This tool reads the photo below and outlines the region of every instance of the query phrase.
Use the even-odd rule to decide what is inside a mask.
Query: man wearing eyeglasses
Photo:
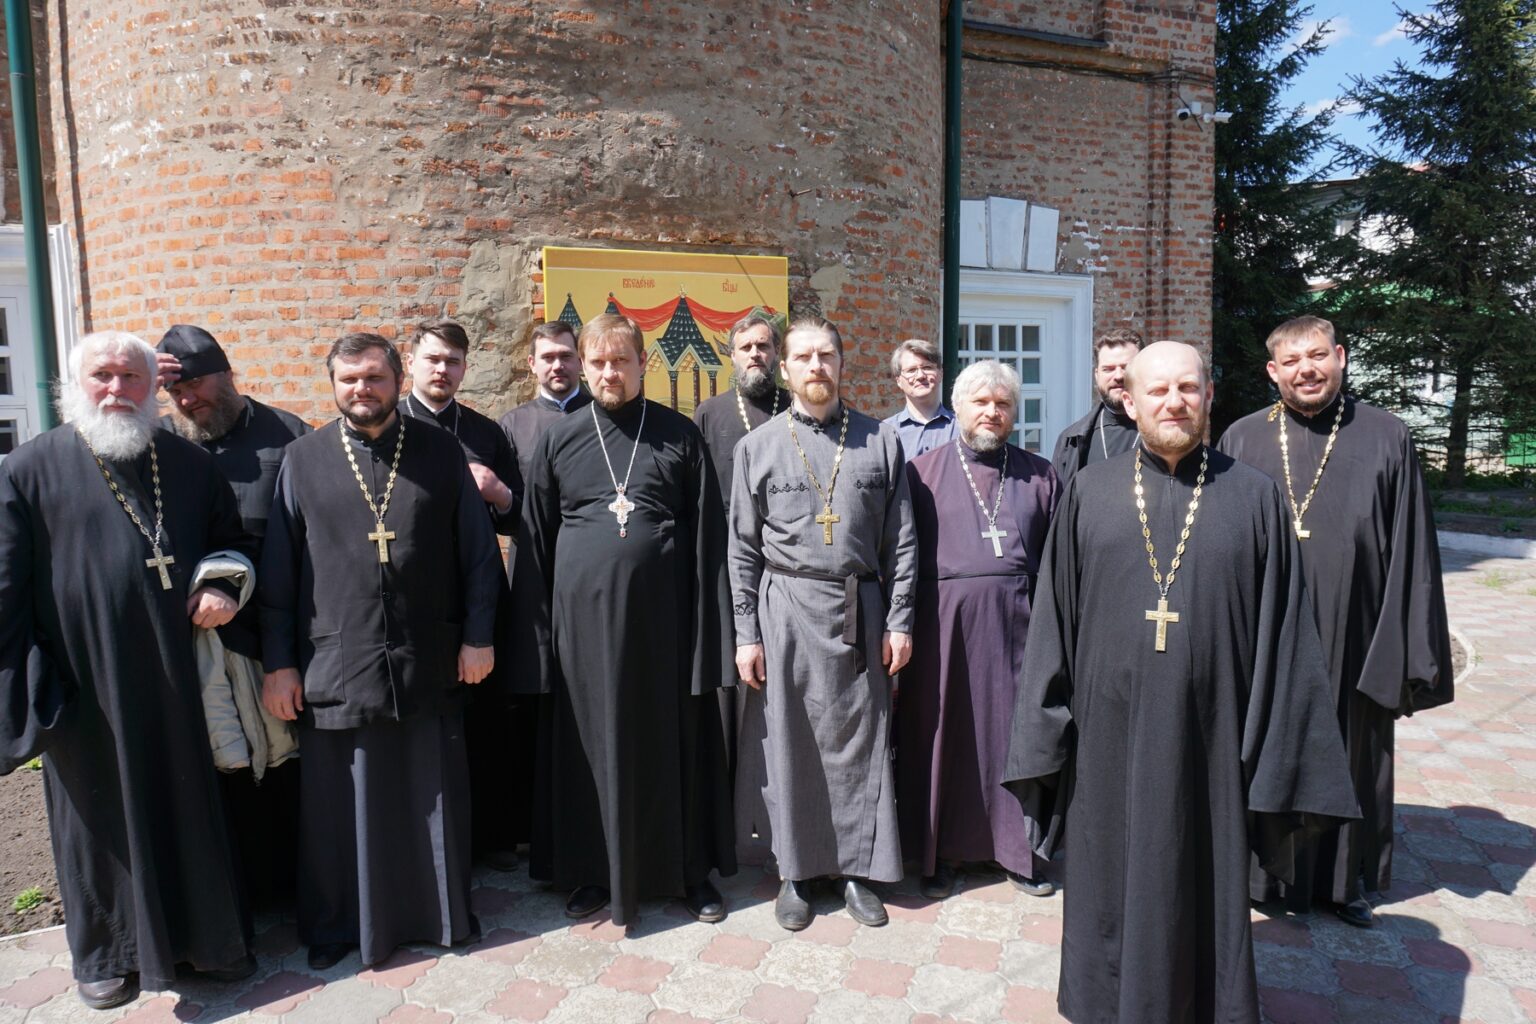
[[[907,462],[934,448],[953,442],[957,435],[954,413],[942,405],[942,374],[940,353],[933,343],[920,339],[906,339],[897,346],[891,357],[891,368],[899,388],[905,397],[904,408],[884,421],[896,427]]]

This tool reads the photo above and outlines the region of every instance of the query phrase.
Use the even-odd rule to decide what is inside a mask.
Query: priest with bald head
[[[1160,341],[1137,355],[1127,370],[1124,404],[1140,435],[1132,450],[1078,471],[1068,486],[1047,540],[1023,662],[1004,781],[1024,807],[1030,842],[1043,857],[1066,845],[1063,952],[1057,1004],[1067,1020],[1145,1024],[1259,1021],[1248,895],[1249,850],[1273,870],[1285,871],[1288,848],[1313,832],[1357,816],[1322,650],[1298,564],[1297,540],[1275,482],[1203,443],[1214,389],[1199,351],[1181,343]]]

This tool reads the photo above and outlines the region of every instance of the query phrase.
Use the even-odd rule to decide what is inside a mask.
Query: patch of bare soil
[[[0,779],[0,934],[15,934],[63,923],[63,914],[53,859],[43,793],[42,771],[22,768]],[[21,911],[14,910],[14,901],[30,889],[40,890],[42,899],[35,907]]]

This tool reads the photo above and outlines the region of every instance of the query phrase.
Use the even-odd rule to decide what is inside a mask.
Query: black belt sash
[[[764,566],[768,572],[788,577],[842,584],[844,593],[843,606],[844,619],[841,639],[846,644],[855,646],[858,642],[859,585],[863,582],[875,582],[879,578],[874,574],[865,575],[855,574],[841,575],[813,570],[795,569],[769,562]]]

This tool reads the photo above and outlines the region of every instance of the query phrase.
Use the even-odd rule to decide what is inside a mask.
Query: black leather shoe
[[[492,850],[484,854],[481,859],[486,866],[497,872],[509,873],[517,870],[520,865],[520,859],[518,854],[514,849]]]
[[[241,960],[222,968],[198,971],[197,974],[204,979],[222,983],[234,983],[244,980],[254,974],[257,968],[257,961],[249,952]]]
[[[81,1001],[90,1008],[100,1010],[110,1009],[134,1000],[140,992],[136,979],[131,977],[118,977],[94,982],[82,982],[77,984],[77,994]]]
[[[607,907],[610,901],[610,890],[593,884],[577,888],[568,899],[565,910],[566,916],[573,919],[585,918]]]
[[[782,882],[775,904],[775,917],[778,924],[783,928],[790,931],[801,931],[809,925],[812,915],[811,906],[799,887],[803,884],[786,878]]]
[[[939,860],[933,875],[923,877],[920,882],[920,893],[924,898],[936,900],[948,898],[954,893],[958,879],[958,874],[952,865]]]
[[[468,916],[468,930],[466,935],[453,943],[453,947],[465,947],[475,945],[482,941],[482,930],[478,916],[471,912]]]
[[[868,927],[877,927],[885,925],[888,921],[888,916],[881,900],[862,883],[854,879],[845,879],[843,890],[845,904],[851,916],[859,923]]]
[[[686,910],[699,921],[705,923],[716,923],[725,919],[726,911],[722,897],[717,888],[706,878],[699,884],[686,886],[683,904]]]
[[[1369,902],[1362,897],[1337,907],[1337,916],[1346,923],[1359,928],[1372,928],[1374,922],[1373,911]]]
[[[1016,872],[1006,871],[1007,876],[1011,884],[1020,891],[1026,894],[1037,897],[1048,897],[1054,894],[1056,888],[1052,882],[1044,878],[1028,879]]]
[[[346,957],[354,946],[349,943],[318,943],[309,945],[307,962],[309,967],[314,970],[325,970],[333,967]]]

